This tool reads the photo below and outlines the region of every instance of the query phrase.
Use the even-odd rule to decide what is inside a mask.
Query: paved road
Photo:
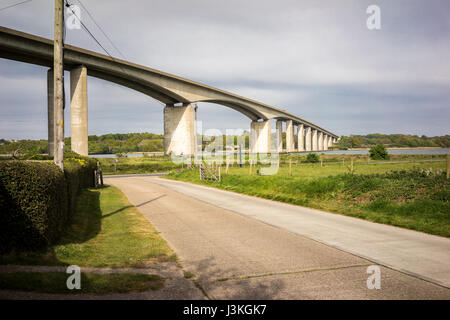
[[[418,299],[437,298],[450,299],[449,280],[448,276],[450,243],[448,239],[332,214],[214,189],[156,177],[125,177],[121,178],[105,178],[106,183],[119,187],[129,199],[155,226],[174,249],[185,269],[196,275],[198,282],[209,297],[217,299]],[[367,267],[374,264],[381,264],[381,290],[367,290]],[[406,270],[409,274],[391,269]]]

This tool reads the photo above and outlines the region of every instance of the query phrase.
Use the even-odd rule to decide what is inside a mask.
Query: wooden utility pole
[[[64,20],[64,0],[55,0],[54,32],[54,110],[55,136],[54,157],[54,161],[63,171],[64,145],[64,121],[63,98],[64,100],[63,79],[64,72],[63,63],[63,42]]]
[[[194,106],[194,164],[197,165],[201,162],[199,161],[198,160],[198,137],[197,118],[197,114],[198,106],[196,103]]]

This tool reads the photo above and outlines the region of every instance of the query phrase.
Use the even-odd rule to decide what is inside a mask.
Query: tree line
[[[150,133],[112,133],[101,135],[90,135],[88,138],[89,144],[88,149],[90,154],[110,154],[134,152],[163,152],[163,135]],[[450,148],[450,135],[432,137],[400,134],[368,134],[366,135],[358,135],[342,136],[335,147],[342,149],[371,147],[376,145],[381,144],[387,147],[437,147]],[[4,139],[0,139],[0,154],[11,154],[14,152],[43,154],[48,153],[48,145],[47,140],[25,140],[11,141]],[[204,136],[203,141],[203,147],[220,137],[210,137]],[[244,139],[245,149],[249,148],[249,136],[247,131]],[[70,150],[70,138],[65,138],[65,147]],[[222,136],[223,146],[226,145],[227,136]],[[233,139],[236,145],[239,137],[234,136]],[[283,133],[283,145],[285,145],[285,133]]]
[[[128,133],[124,134],[114,133],[116,134],[94,135],[88,135],[88,150],[89,154],[111,154],[133,152],[158,152],[163,151],[163,135],[150,133]],[[16,151],[20,153],[32,153],[43,154],[48,153],[48,145],[47,140],[27,140],[9,141],[5,139],[0,139],[0,154],[11,154]],[[69,138],[65,138],[65,148],[70,149],[71,139]]]
[[[450,148],[450,135],[430,137],[424,135],[420,136],[415,135],[395,134],[368,134],[366,135],[358,135],[342,136],[335,146],[340,149],[359,148],[371,147],[380,144],[386,147],[409,147],[413,148],[418,147],[433,147]]]

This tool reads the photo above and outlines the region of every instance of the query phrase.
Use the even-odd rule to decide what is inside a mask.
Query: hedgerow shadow
[[[70,244],[82,244],[96,237],[101,230],[102,212],[100,206],[100,193],[94,190],[86,189],[81,191],[77,199],[83,199],[83,201],[78,202],[74,213],[66,225],[61,237],[52,245],[47,248],[30,251],[22,251],[19,249],[15,249],[7,253],[0,255],[0,264],[35,265],[69,265],[65,262],[59,260],[55,251],[55,247]]]

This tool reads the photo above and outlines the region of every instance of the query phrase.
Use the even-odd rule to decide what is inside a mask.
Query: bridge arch
[[[321,140],[330,139],[337,140],[338,136],[333,133],[301,118],[269,105],[200,83],[126,61],[113,58],[99,53],[68,45],[64,47],[64,68],[69,71],[87,68],[83,73],[83,79],[79,78],[78,81],[85,81],[86,74],[136,90],[154,98],[170,106],[181,102],[185,106],[194,102],[216,103],[235,110],[243,114],[252,120],[252,125],[262,126],[256,123],[258,119],[266,122],[270,119],[282,119],[291,124],[303,125],[313,131],[313,136],[319,136]],[[4,58],[49,67],[53,67],[53,40],[47,39],[0,26],[0,58]],[[77,97],[81,101],[88,100],[84,97]],[[87,101],[86,108],[83,112],[87,112]],[[264,127],[264,132],[268,131]],[[304,132],[308,137],[308,132]]]

